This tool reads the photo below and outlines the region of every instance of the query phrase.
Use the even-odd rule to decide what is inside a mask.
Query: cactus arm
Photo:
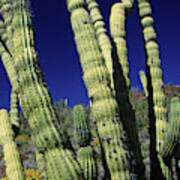
[[[9,180],[25,180],[25,175],[24,175],[22,166],[18,149],[14,141],[13,142],[14,138],[13,139],[14,134],[12,130],[10,121],[8,113],[5,109],[1,109],[0,112],[0,142],[3,146],[4,156],[6,167],[6,173]]]
[[[147,97],[148,97],[147,83],[147,81],[145,73],[142,69],[140,72],[139,70],[139,74],[142,86],[143,86],[146,98]]]
[[[152,12],[150,4],[148,0],[138,0],[139,15],[141,20],[141,25],[143,30],[143,34],[145,43],[146,57],[147,55],[146,63],[148,84],[148,92],[149,96],[148,100],[150,105],[149,108],[153,108],[150,113],[155,115],[155,116],[154,120],[150,122],[151,126],[150,131],[152,130],[154,132],[150,132],[150,136],[154,136],[155,132],[156,142],[152,142],[154,141],[154,137],[151,137],[151,139],[150,143],[153,144],[155,143],[156,148],[153,152],[156,157],[156,151],[157,153],[158,159],[160,163],[161,169],[158,169],[160,168],[155,166],[159,164],[157,163],[159,162],[152,164],[152,171],[156,171],[158,173],[160,173],[162,168],[162,170],[163,174],[167,180],[171,179],[171,175],[170,171],[166,165],[163,162],[162,158],[159,153],[161,147],[163,146],[166,135],[165,135],[167,128],[167,120],[166,118],[167,110],[165,106],[165,96],[163,91],[163,87],[162,72],[160,63],[161,64],[159,56],[159,49],[158,45],[156,41],[156,33],[153,26],[154,21],[152,17]],[[155,173],[151,172],[152,176]]]

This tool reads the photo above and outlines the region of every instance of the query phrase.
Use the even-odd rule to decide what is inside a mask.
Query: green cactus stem
[[[138,178],[140,179],[144,179],[145,177],[145,166],[143,163],[141,149],[139,141],[138,132],[136,128],[136,123],[135,112],[133,108],[132,102],[130,94],[129,66],[127,54],[126,39],[125,23],[126,15],[126,10],[127,6],[126,3],[115,3],[112,7],[111,11],[110,22],[111,35],[112,35],[114,45],[113,52],[113,60],[114,74],[114,78],[116,97],[120,110],[120,116],[123,123],[129,139],[130,145],[131,145],[135,161],[136,161],[136,165],[134,168],[135,170],[138,174]]]
[[[167,136],[165,142],[163,146],[163,148],[161,148],[161,154],[163,158],[163,159],[167,160],[165,159],[171,160],[172,156],[177,152],[174,152],[174,151],[177,145],[178,146],[180,138],[180,105],[179,98],[175,96],[171,98],[170,108],[169,119],[169,123],[167,131]]]
[[[0,144],[2,144],[4,153],[4,157],[6,166],[6,173],[8,180],[25,180],[25,176],[23,172],[23,168],[21,162],[20,157],[17,146],[16,145],[14,141],[14,134],[11,125],[8,113],[5,109],[1,109],[0,112]]]
[[[147,83],[147,79],[144,71],[142,69],[140,72],[139,70],[139,74],[141,82],[141,83],[144,89],[145,96],[148,97]]]
[[[84,74],[84,79],[88,92],[90,98],[91,96],[92,106],[92,112],[96,120],[97,130],[100,137],[100,141],[103,147],[106,161],[108,168],[106,170],[110,172],[111,179],[131,179],[130,159],[129,150],[126,144],[124,143],[126,136],[122,123],[117,119],[118,106],[116,101],[113,97],[109,86],[110,84],[110,76],[103,60],[103,58],[99,48],[97,39],[96,39],[94,26],[92,24],[89,16],[87,11],[83,7],[83,3],[76,8],[76,9],[70,6],[71,2],[78,3],[78,1],[70,0],[72,1],[67,1],[69,11],[71,12],[71,22],[74,33],[76,45],[78,50]]]
[[[107,33],[107,31],[105,27],[105,22],[103,21],[103,17],[100,12],[98,2],[97,4],[96,0],[86,0],[86,1],[88,5],[88,9],[90,13],[91,20],[94,26],[97,37],[98,42],[103,56],[108,70],[110,74],[111,80],[111,87],[114,88],[113,77],[112,57],[111,54],[112,48],[110,40],[106,33]]]
[[[83,106],[81,105],[76,105],[73,109],[73,117],[75,132],[75,139],[76,139],[78,144],[80,147],[85,146],[88,144],[89,144],[90,138],[90,131],[89,126],[87,121],[88,121],[86,113]]]
[[[152,12],[150,4],[148,0],[138,0],[139,14],[141,21],[141,22],[145,44],[146,54],[146,61],[148,85],[148,91],[149,97],[148,99],[150,108],[154,108],[148,113],[151,114],[155,113],[155,119],[153,119],[153,122],[151,117],[150,124],[150,131],[152,130],[152,132],[150,132],[150,136],[151,139],[150,144],[156,144],[156,150],[155,149],[154,152],[154,156],[158,151],[158,157],[163,174],[167,180],[171,179],[171,177],[170,172],[168,168],[163,162],[162,158],[159,154],[160,149],[163,145],[165,140],[167,129],[167,117],[166,119],[167,110],[165,106],[165,95],[163,91],[163,84],[162,75],[161,64],[159,56],[159,49],[158,45],[156,41],[156,34],[153,25],[154,21],[152,17]],[[161,170],[156,166],[158,163],[159,162],[153,163],[152,164],[152,171],[158,172],[156,173],[152,172],[151,175],[156,174],[161,172]],[[154,142],[154,138],[156,138],[156,142]],[[152,179],[154,178],[156,177],[152,177]]]
[[[77,159],[80,163],[81,166],[84,171],[84,173],[85,179],[92,180],[96,179],[97,178],[96,175],[96,165],[94,159],[94,155],[93,148],[91,146],[87,146],[85,147],[81,147],[78,151],[77,155]]]
[[[90,133],[90,128],[88,124],[88,120],[87,115],[83,106],[81,105],[75,105],[73,109],[73,117],[75,132],[75,138],[77,141],[79,148],[77,154],[77,159],[79,162],[84,172],[85,179],[87,179],[92,180],[97,178],[96,175],[96,166],[94,158],[94,153],[93,149],[90,145],[90,138],[91,140]]]

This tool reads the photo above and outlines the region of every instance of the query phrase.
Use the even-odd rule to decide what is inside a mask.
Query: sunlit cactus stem
[[[180,138],[180,102],[178,97],[176,96],[171,98],[170,107],[169,119],[169,123],[167,131],[167,136],[163,146],[161,149],[161,152],[160,152],[162,156],[165,161],[170,160],[171,160],[172,156],[176,154],[176,153],[180,153],[180,152],[175,152],[177,147],[179,146]]]
[[[101,49],[102,53],[104,59],[108,70],[110,74],[111,82],[111,87],[114,88],[113,73],[112,55],[111,52],[112,52],[112,48],[110,40],[108,36],[107,35],[107,31],[105,27],[105,23],[102,16],[100,11],[99,6],[96,0],[86,0],[88,7],[88,9],[90,13],[90,17],[95,29],[96,34],[100,49]]]
[[[147,83],[147,80],[145,72],[142,70],[138,72],[140,73],[139,74],[142,86],[143,86],[144,92],[146,97],[148,97]]]
[[[154,113],[155,115],[155,124],[153,119],[151,119],[150,124],[151,122],[151,128],[152,132],[150,132],[150,137],[151,139],[150,144],[152,144],[156,143],[156,148],[153,153],[156,154],[156,150],[158,153],[158,157],[163,174],[167,180],[172,179],[171,176],[170,170],[168,168],[163,162],[162,158],[159,153],[160,150],[164,143],[166,137],[167,127],[167,120],[166,116],[167,114],[167,110],[165,106],[165,100],[164,87],[162,77],[161,63],[159,55],[159,47],[156,41],[157,36],[153,26],[154,22],[153,18],[152,17],[152,10],[150,4],[148,0],[138,0],[139,14],[143,31],[144,41],[145,41],[146,59],[147,78],[148,82],[148,91],[149,99],[148,97],[149,104],[149,108],[151,108],[153,108],[151,114]],[[154,167],[159,163],[157,162],[153,164],[152,165],[152,170],[155,172],[151,172],[152,177],[150,178],[154,179],[153,175],[158,173],[160,176],[161,171],[158,167]],[[155,133],[156,138],[156,142],[152,139]],[[152,107],[152,103],[154,106]]]
[[[0,112],[0,143],[3,147],[5,164],[6,166],[6,173],[8,180],[25,180],[25,177],[23,172],[23,168],[21,162],[20,157],[17,146],[16,145],[14,141],[14,135],[10,121],[8,113],[5,109],[1,109]]]
[[[85,179],[92,180],[97,178],[96,175],[96,166],[94,158],[94,153],[93,149],[90,145],[91,136],[90,135],[90,128],[88,122],[88,118],[84,108],[82,105],[76,105],[73,109],[73,117],[75,132],[75,138],[79,147],[78,150],[77,155],[77,159],[79,162],[84,172]]]

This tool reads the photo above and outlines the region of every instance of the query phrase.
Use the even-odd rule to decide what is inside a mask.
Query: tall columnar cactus
[[[77,159],[79,162],[84,172],[85,179],[87,179],[91,180],[96,179],[96,164],[95,164],[93,148],[90,145],[90,140],[91,136],[90,132],[90,128],[88,124],[88,120],[87,115],[82,105],[76,105],[73,110],[73,117],[75,132],[75,137],[77,141],[79,148],[77,154]]]
[[[110,171],[111,179],[131,179],[130,157],[128,151],[129,150],[125,143],[125,132],[122,123],[117,119],[118,106],[116,101],[113,97],[109,86],[110,77],[107,69],[103,61],[103,58],[98,45],[98,42],[95,36],[95,30],[92,24],[88,13],[83,6],[85,1],[72,0],[67,1],[69,11],[71,12],[71,20],[72,28],[74,32],[75,40],[80,57],[81,63],[84,73],[83,77],[89,94],[92,98],[92,112],[96,120],[97,129],[100,137],[100,141],[102,144],[108,169],[105,171]]]
[[[150,98],[148,99],[150,100],[152,96],[154,106],[153,109],[156,119],[155,125],[156,127],[156,137],[157,141],[156,148],[157,152],[159,152],[161,147],[163,146],[166,135],[167,127],[167,117],[166,119],[167,110],[165,106],[165,96],[163,90],[162,70],[161,69],[159,53],[159,49],[158,45],[156,41],[156,34],[153,25],[154,21],[152,17],[152,12],[150,4],[147,0],[138,0],[139,14],[141,21],[141,25],[142,25],[145,44],[147,63],[146,61],[147,69],[147,76],[149,85],[148,88]],[[167,179],[171,179],[170,174],[168,167],[164,164],[160,155],[158,155],[163,173],[166,178]],[[155,134],[151,131],[151,135]],[[151,123],[151,129],[153,125]],[[153,169],[157,170],[157,167]]]
[[[51,158],[56,158],[52,155],[55,149],[57,151],[56,155],[60,154],[62,159],[65,159],[66,163],[72,167],[71,174],[68,170],[66,176],[69,180],[72,174],[75,180],[83,177],[80,173],[81,170],[77,162],[67,148],[66,150],[64,149],[66,147],[63,141],[63,134],[60,128],[57,124],[57,117],[53,108],[51,98],[41,72],[37,55],[35,51],[34,46],[33,32],[31,18],[27,4],[27,1],[23,0],[19,0],[15,1],[12,1],[13,11],[13,18],[11,24],[13,31],[13,38],[11,39],[13,47],[12,49],[12,53],[6,53],[6,57],[2,55],[3,62],[7,62],[7,58],[11,63],[14,61],[14,65],[10,67],[15,71],[19,81],[18,88],[18,94],[22,110],[25,117],[27,119],[32,132],[31,138],[34,145],[37,151],[42,153],[47,161]],[[51,179],[51,175],[59,172],[59,168],[52,168],[48,165],[48,178]],[[52,166],[61,166],[62,161],[55,160],[57,161],[51,162]],[[14,79],[13,74],[9,73],[9,79]],[[66,152],[65,156],[62,154],[64,150]],[[55,179],[59,179],[57,175]],[[62,153],[58,153],[60,150]],[[6,69],[9,68],[5,66]],[[45,154],[48,153],[48,156]],[[54,180],[54,176],[52,179]]]
[[[88,5],[88,9],[90,13],[91,20],[94,26],[97,37],[97,38],[99,45],[100,48],[102,52],[102,54],[105,60],[106,65],[110,74],[111,80],[111,86],[113,89],[114,85],[113,76],[113,71],[112,56],[111,54],[112,48],[110,40],[106,33],[107,33],[107,31],[105,27],[105,24],[103,20],[103,17],[100,12],[98,2],[97,4],[96,0],[86,0],[86,1]]]
[[[179,98],[175,96],[176,97],[172,97],[170,107],[169,119],[169,123],[167,131],[167,136],[163,146],[161,149],[161,155],[162,155],[164,159],[171,159],[173,155],[175,148],[179,143],[180,139],[180,103]]]
[[[73,119],[75,131],[75,138],[77,142],[80,147],[83,146],[85,146],[89,144],[90,138],[90,128],[88,124],[88,120],[87,115],[85,111],[83,106],[81,105],[76,105],[73,110]]]
[[[139,70],[139,74],[141,82],[141,83],[144,89],[145,96],[148,97],[147,83],[147,79],[144,71],[142,69],[140,72]]]
[[[4,156],[6,167],[6,172],[8,180],[24,180],[25,178],[25,176],[23,172],[23,168],[21,163],[20,156],[18,150],[18,149],[14,141],[14,134],[11,125],[8,113],[5,109],[1,109],[0,112],[0,144],[3,146]]]
[[[139,176],[139,179],[144,179],[145,177],[144,170],[145,172],[145,166],[142,159],[141,149],[138,136],[138,132],[136,128],[136,124],[135,111],[134,111],[131,99],[130,92],[129,68],[128,61],[126,42],[126,37],[125,22],[127,11],[130,11],[130,7],[132,7],[132,6],[131,2],[128,1],[121,3],[116,3],[111,7],[110,24],[111,34],[113,38],[114,47],[113,52],[114,79],[116,96],[120,110],[121,119],[124,124],[125,129],[127,132],[128,137],[131,145],[134,157],[135,160],[137,164],[136,164],[135,168]]]

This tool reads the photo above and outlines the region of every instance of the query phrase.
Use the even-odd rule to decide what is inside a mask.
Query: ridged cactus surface
[[[0,143],[3,147],[5,163],[6,167],[6,172],[8,179],[9,180],[24,180],[25,178],[23,171],[23,168],[21,162],[20,157],[17,146],[14,141],[14,134],[12,130],[11,124],[8,113],[5,109],[1,109],[0,112]]]
[[[148,97],[147,83],[147,80],[145,72],[142,70],[138,72],[140,73],[139,74],[142,86],[143,86],[144,92],[146,97]]]
[[[156,143],[157,147],[156,148],[157,152],[159,152],[161,147],[163,146],[165,140],[167,128],[167,120],[166,116],[167,114],[167,110],[165,106],[165,96],[163,88],[164,87],[162,77],[161,63],[159,55],[159,47],[156,38],[156,33],[153,26],[154,21],[152,17],[152,10],[150,4],[148,0],[138,0],[139,14],[141,20],[141,24],[143,29],[143,35],[144,37],[147,62],[147,66],[149,67],[149,73],[152,85],[153,94],[152,97],[153,97],[154,109],[156,120],[155,124],[156,128]],[[167,166],[163,163],[163,161],[160,155],[158,154],[158,156],[161,166],[164,175],[167,180],[172,178],[170,176],[170,171]]]
[[[112,46],[109,38],[107,34],[107,31],[105,27],[105,23],[102,16],[100,11],[99,6],[96,0],[86,0],[88,7],[88,9],[90,13],[91,22],[93,23],[97,37],[98,43],[100,48],[108,70],[110,74],[111,82],[111,86],[113,89],[114,85],[113,76],[113,72],[112,53]]]
[[[167,131],[167,136],[164,144],[162,150],[161,148],[161,153],[163,157],[163,158],[167,159],[172,158],[173,153],[175,153],[177,152],[174,152],[176,146],[177,147],[179,145],[180,137],[180,103],[179,98],[175,96],[176,97],[172,97],[171,100],[169,118],[169,123]]]
[[[96,165],[94,157],[94,151],[92,147],[90,145],[91,136],[90,132],[90,128],[88,122],[88,118],[84,108],[82,105],[76,105],[73,109],[73,117],[75,132],[75,138],[79,147],[78,150],[77,155],[77,159],[79,162],[84,172],[85,179],[92,180],[97,178],[96,175]]]
[[[75,131],[75,138],[79,146],[87,146],[85,145],[89,144],[90,138],[90,128],[88,124],[88,118],[83,106],[81,105],[76,105],[73,109],[73,119]]]

